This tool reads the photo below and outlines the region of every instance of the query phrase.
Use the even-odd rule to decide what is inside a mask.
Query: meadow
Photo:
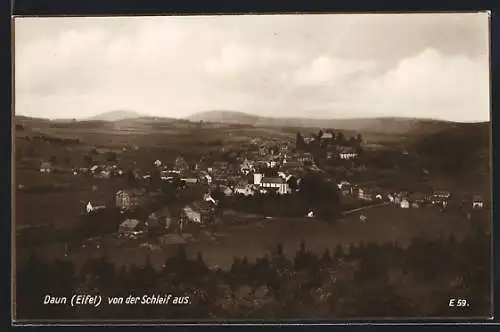
[[[268,219],[256,217],[245,224],[221,226],[215,229],[206,229],[185,244],[188,257],[194,258],[201,252],[208,267],[215,268],[229,269],[235,257],[246,257],[250,262],[269,253],[279,243],[283,244],[283,253],[291,259],[303,241],[307,248],[318,255],[322,254],[327,247],[333,253],[337,246],[346,247],[363,243],[372,243],[383,244],[397,242],[403,249],[415,238],[434,240],[452,235],[459,241],[470,234],[477,225],[488,228],[490,216],[484,210],[478,219],[470,220],[459,214],[444,213],[432,208],[402,209],[392,204],[371,208],[351,214],[334,223],[309,218],[291,219]],[[155,268],[161,268],[166,259],[176,252],[176,244],[159,246],[154,250],[144,247],[140,247],[139,243],[127,245],[113,245],[113,235],[91,241],[86,247],[69,254],[77,265],[83,264],[89,257],[99,257],[104,254],[109,260],[118,265],[143,265],[148,257]],[[63,243],[43,247],[47,259],[61,257],[63,250]],[[360,221],[361,213],[367,217],[367,221]]]

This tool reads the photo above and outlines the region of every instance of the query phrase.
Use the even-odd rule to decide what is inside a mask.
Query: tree
[[[304,148],[305,146],[305,142],[303,137],[300,132],[297,132],[296,137],[296,148],[299,150]]]
[[[84,161],[85,165],[90,166],[92,164],[93,160],[92,156],[88,155],[86,155],[82,158],[84,158]]]
[[[287,181],[287,183],[291,191],[294,192],[298,189],[298,182],[296,177],[292,175]]]
[[[324,132],[320,129],[317,135],[317,139],[318,141],[322,139],[320,138],[322,138],[324,133],[322,133]]]
[[[346,140],[344,135],[343,133],[339,131],[337,134],[337,135],[336,139],[339,144],[344,144]]]
[[[49,160],[51,163],[56,163],[57,161],[57,157],[54,155],[52,155]]]
[[[137,178],[133,170],[127,170],[126,173],[126,178],[130,185],[135,185],[137,182]]]
[[[117,154],[114,152],[108,152],[107,155],[107,160],[110,162],[116,162],[117,160]]]

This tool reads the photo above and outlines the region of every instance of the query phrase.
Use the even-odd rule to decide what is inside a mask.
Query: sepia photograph
[[[203,322],[207,323],[258,322],[492,318],[492,181],[490,87],[490,13],[448,13],[299,14],[72,17],[13,17],[12,182],[12,316],[14,322]]]

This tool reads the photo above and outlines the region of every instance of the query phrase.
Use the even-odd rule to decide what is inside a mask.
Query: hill
[[[112,111],[103,113],[90,117],[84,120],[91,121],[118,121],[120,120],[137,118],[144,116],[139,113],[135,112],[127,111],[116,110],[118,111]]]
[[[491,133],[491,127],[489,122],[484,122],[480,123],[460,123],[454,124],[450,127],[441,131],[424,137],[410,145],[412,149],[419,153],[436,155],[449,154],[457,155],[472,154],[483,149],[489,149]]]
[[[491,122],[484,122],[482,123],[457,123],[439,132],[425,136],[413,141],[408,142],[408,150],[416,154],[424,160],[429,161],[440,169],[449,173],[466,174],[469,172],[489,172],[490,165],[491,143]]]
[[[417,132],[422,135],[425,135],[438,132],[449,126],[450,122],[430,119],[400,118],[396,117],[378,118],[361,118],[339,119],[321,119],[264,117],[247,114],[242,112],[228,111],[208,111],[194,114],[187,118],[191,121],[198,121],[229,124],[241,124],[266,127],[279,127],[330,128],[339,130],[365,132],[392,134],[405,134],[411,132]]]

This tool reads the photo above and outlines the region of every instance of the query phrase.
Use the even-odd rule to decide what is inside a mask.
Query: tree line
[[[358,133],[348,138],[340,131],[336,131],[332,129],[328,129],[324,131],[320,129],[318,133],[311,133],[310,136],[313,140],[312,144],[307,144],[301,132],[296,132],[296,148],[299,150],[307,150],[308,146],[317,146],[325,148],[328,147],[335,147],[339,146],[357,148],[355,149],[360,149],[363,142],[362,134]],[[328,138],[325,138],[325,133],[330,134]]]
[[[309,250],[304,241],[294,256],[286,255],[283,245],[277,244],[275,250],[253,262],[244,257],[235,257],[230,270],[208,269],[200,252],[196,258],[188,256],[185,245],[179,245],[175,253],[166,259],[162,268],[156,270],[148,259],[143,266],[118,267],[114,265],[105,257],[90,259],[79,269],[71,261],[60,260],[50,263],[39,258],[34,253],[24,266],[18,266],[16,276],[16,311],[18,319],[135,319],[229,319],[233,318],[264,319],[399,317],[484,316],[490,314],[490,277],[491,273],[489,236],[479,230],[461,242],[452,237],[431,240],[415,239],[405,248],[396,242],[380,245],[373,243],[354,245],[347,248],[338,246],[331,252],[327,248],[321,256]],[[75,293],[98,294],[104,297],[151,294],[170,294],[190,297],[191,305],[102,305],[98,308],[84,306],[77,309],[68,306],[42,305],[43,295],[68,296]],[[449,307],[449,298],[466,298],[471,304],[468,308]]]

